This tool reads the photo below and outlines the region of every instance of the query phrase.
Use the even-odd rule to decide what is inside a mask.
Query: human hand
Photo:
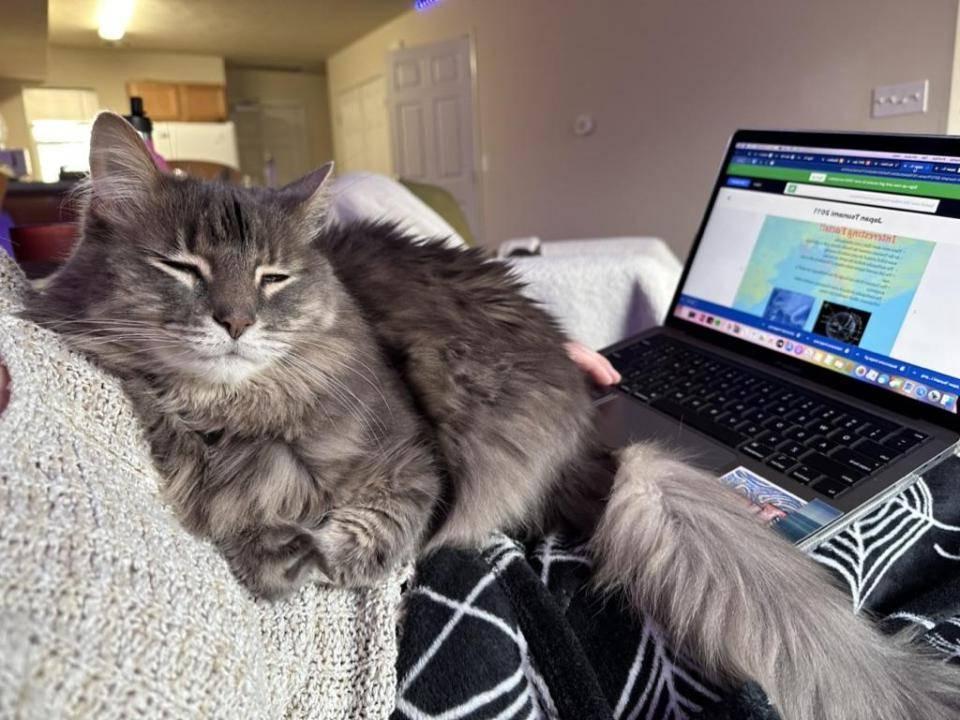
[[[0,361],[0,414],[5,409],[8,403],[10,395],[10,379],[9,374],[4,365]]]
[[[581,343],[574,341],[569,341],[564,346],[569,356],[580,369],[589,375],[596,384],[602,386],[613,385],[620,382],[621,378],[620,374],[604,356],[592,350]]]

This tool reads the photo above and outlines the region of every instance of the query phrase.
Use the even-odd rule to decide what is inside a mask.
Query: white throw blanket
[[[395,626],[401,580],[398,575],[379,588],[355,593],[308,586],[290,600],[274,603],[255,601],[237,584],[213,546],[184,532],[158,495],[158,481],[136,420],[117,383],[65,348],[53,334],[14,317],[25,281],[14,263],[0,250],[0,355],[12,375],[12,398],[0,418],[0,717],[29,719],[151,717],[270,718],[386,718],[394,706],[396,645]]]
[[[662,323],[676,288],[681,269],[680,263],[661,239],[647,237],[628,237],[542,243],[540,256],[509,258],[509,262],[527,285],[526,294],[541,302],[559,320],[568,335],[592,348],[599,349],[655,325]]]
[[[446,238],[448,246],[455,247],[466,245],[463,238],[437,213],[401,184],[386,176],[369,172],[352,172],[335,178],[330,189],[330,218],[342,224],[360,221],[382,221],[396,223],[404,231],[423,238]]]

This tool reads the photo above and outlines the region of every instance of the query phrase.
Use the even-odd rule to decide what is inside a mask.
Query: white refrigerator
[[[232,122],[213,123],[209,122],[170,122],[154,122],[152,137],[155,148],[159,154],[168,160],[183,160],[216,162],[239,170],[239,163],[235,128]]]

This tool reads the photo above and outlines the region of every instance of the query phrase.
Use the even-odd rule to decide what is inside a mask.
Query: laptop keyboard
[[[783,473],[828,498],[836,498],[930,438],[926,434],[818,394],[784,380],[741,366],[666,335],[657,335],[606,354],[623,378],[620,389],[679,421]]]

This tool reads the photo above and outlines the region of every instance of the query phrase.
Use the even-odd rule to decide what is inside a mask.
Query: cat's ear
[[[304,221],[310,230],[317,230],[323,225],[328,215],[329,201],[329,189],[333,173],[334,163],[330,161],[308,174],[282,188],[280,192],[287,197],[299,207],[302,213]]]
[[[103,112],[97,116],[92,128],[90,152],[90,178],[94,197],[109,206],[149,198],[160,178],[160,173],[147,147],[135,129],[119,115],[109,112]]]

